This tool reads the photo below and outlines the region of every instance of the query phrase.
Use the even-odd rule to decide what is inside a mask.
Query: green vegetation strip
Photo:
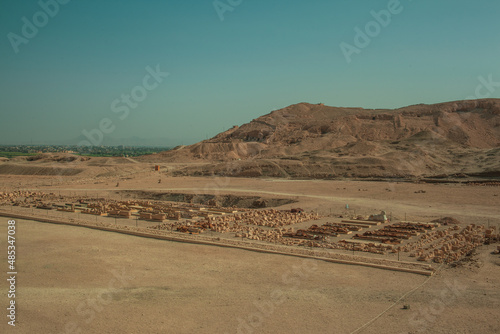
[[[0,157],[3,157],[11,159],[11,158],[21,156],[34,156],[38,154],[39,153],[32,153],[14,152],[0,152]]]

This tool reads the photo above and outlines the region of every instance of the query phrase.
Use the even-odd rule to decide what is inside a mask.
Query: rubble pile
[[[498,236],[494,228],[488,229],[483,225],[471,224],[461,229],[458,225],[444,230],[431,233],[422,236],[420,241],[414,243],[401,248],[401,250],[406,252],[414,250],[409,256],[416,257],[420,261],[427,261],[431,260],[437,263],[452,263],[460,260],[476,248],[482,246],[486,240],[486,236],[489,236],[491,240],[498,240]]]
[[[388,244],[401,244],[403,240],[408,240],[421,234],[429,231],[434,229],[440,225],[437,224],[413,223],[409,222],[401,222],[388,225],[378,230],[372,231],[365,231],[362,235],[356,234],[353,239],[357,239],[380,242]]]
[[[295,212],[293,213],[287,210],[282,210],[268,209],[266,210],[258,210],[240,213],[235,215],[234,216],[235,221],[238,222],[251,225],[263,226],[275,228],[301,223],[305,221],[316,220],[321,217],[315,213]]]
[[[49,201],[55,199],[56,195],[53,193],[49,193],[26,191],[16,191],[12,192],[0,192],[0,205],[7,205],[22,206],[24,207],[36,205],[42,201]]]

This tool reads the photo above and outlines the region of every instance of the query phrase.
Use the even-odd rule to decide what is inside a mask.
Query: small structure
[[[166,214],[162,213],[158,213],[156,214],[152,214],[152,217],[151,215],[152,220],[157,221],[163,222],[166,218]]]
[[[154,168],[155,171],[160,171],[160,166],[159,165],[155,165]]]
[[[140,212],[139,215],[140,218],[143,219],[152,219],[152,213],[148,212]]]
[[[381,213],[380,214],[370,215],[368,219],[369,221],[373,221],[386,222],[388,220],[385,211],[381,211]]]

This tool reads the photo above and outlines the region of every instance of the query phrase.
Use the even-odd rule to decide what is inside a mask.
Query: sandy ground
[[[224,248],[167,242],[67,226],[60,226],[20,220],[17,224],[18,245],[17,324],[15,332],[23,333],[239,333],[351,333],[369,322],[393,305],[391,309],[359,332],[370,333],[401,333],[422,331],[426,333],[495,333],[498,329],[498,309],[500,302],[498,267],[500,259],[483,248],[477,258],[479,262],[464,268],[446,269],[429,279],[424,276],[280,256]],[[398,299],[414,288],[418,289],[402,300]],[[411,305],[410,311],[401,309],[404,303]],[[6,231],[6,220],[2,218],[1,228]],[[4,320],[2,332],[8,328]],[[7,297],[2,293],[2,305]]]
[[[419,184],[404,182],[382,182],[311,180],[266,179],[217,177],[208,178],[184,177],[163,177],[162,182],[158,183],[160,173],[146,173],[142,172],[120,180],[118,188],[116,179],[73,179],[69,177],[63,177],[63,182],[52,177],[23,177],[23,189],[35,189],[70,195],[127,198],[119,191],[128,190],[143,190],[163,192],[179,192],[207,194],[263,195],[296,199],[304,209],[317,211],[322,214],[372,214],[384,210],[395,219],[410,219],[427,221],[431,218],[450,216],[472,223],[500,223],[500,186],[469,186],[461,184]],[[13,186],[19,178],[10,179],[6,176],[0,175],[0,183]],[[292,204],[284,207],[292,207],[297,205]],[[347,203],[350,210],[345,209]]]
[[[16,328],[8,327],[6,316],[0,325],[0,332],[35,333],[499,333],[498,310],[500,306],[500,256],[491,254],[494,246],[483,246],[471,260],[460,267],[445,266],[433,277],[354,266],[225,248],[162,241],[74,227],[19,220],[17,224],[17,252],[18,275],[16,296],[17,308]],[[116,178],[84,179],[0,175],[0,184],[6,189],[21,188],[91,196],[119,198],[125,196],[121,190],[144,190],[168,192],[252,194],[293,198],[300,202],[285,207],[298,206],[324,214],[371,214],[384,209],[396,219],[423,220],[452,216],[466,223],[500,224],[500,187],[419,184],[386,182],[308,181],[221,178],[164,178],[158,184],[158,173],[140,172],[120,181],[116,188]],[[6,244],[7,218],[0,218],[0,258],[6,269]],[[0,304],[7,305],[8,282],[2,279]],[[401,309],[404,304],[411,305],[409,310]]]

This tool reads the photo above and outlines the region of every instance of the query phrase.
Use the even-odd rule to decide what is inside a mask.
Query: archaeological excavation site
[[[500,19],[500,1],[415,0],[347,1],[252,1],[248,0],[140,1],[1,0],[0,5],[0,263],[0,334],[500,334]]]
[[[28,156],[14,154],[0,160],[0,227],[6,231],[4,259],[9,271],[2,303],[15,302],[9,311],[9,321],[23,333],[347,333],[439,333],[497,333],[500,304],[500,196],[498,130],[499,101],[493,99],[413,106],[391,111],[338,108],[303,103],[278,110],[198,143],[161,152],[134,156],[85,156],[70,152],[38,152]]]
[[[217,205],[216,197],[206,200],[206,204],[147,200],[113,200],[102,198],[57,195],[53,193],[25,191],[17,191],[8,193],[0,193],[0,215],[55,224],[79,226],[88,228],[152,238],[198,244],[217,245],[261,252],[275,253],[347,264],[367,266],[432,276],[442,264],[455,264],[471,256],[477,248],[500,242],[500,236],[496,225],[464,224],[450,216],[425,222],[421,221],[391,220],[385,211],[367,216],[325,215],[295,207],[289,209],[225,207]],[[155,197],[187,198],[192,202],[197,197],[212,197],[165,193]],[[266,200],[253,200],[252,205],[263,206]],[[500,252],[500,244],[496,252]]]

